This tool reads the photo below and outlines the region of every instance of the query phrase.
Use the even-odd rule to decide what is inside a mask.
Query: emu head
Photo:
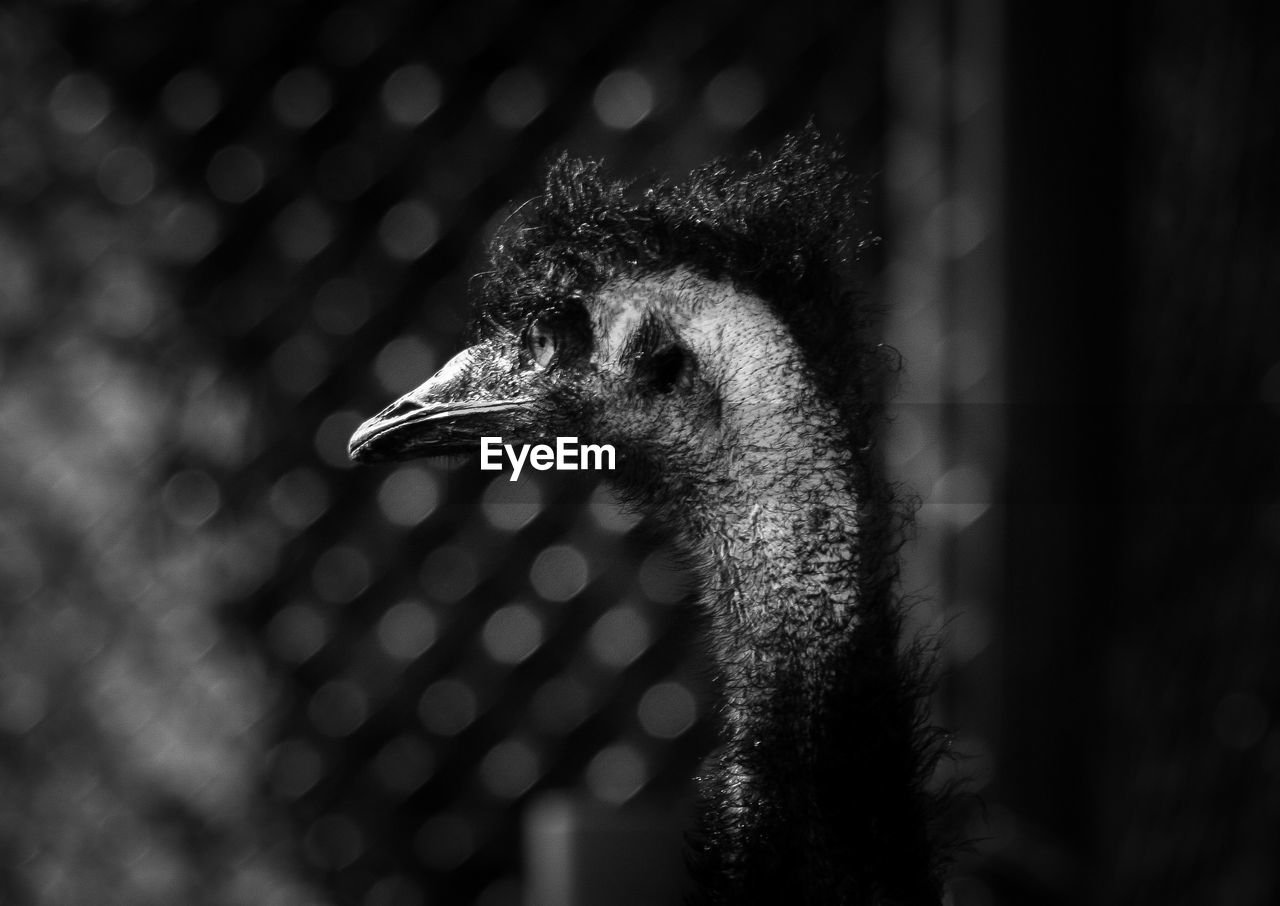
[[[455,356],[438,374],[365,423],[351,440],[351,456],[360,463],[477,449],[481,436],[501,436],[508,442],[537,442],[572,435],[584,443],[611,444],[621,456],[620,483],[670,491],[694,478],[713,474],[737,439],[735,414],[764,405],[804,365],[784,326],[760,299],[682,270],[668,274],[615,279],[587,298],[574,298],[533,316],[518,330],[498,328]]]
[[[603,177],[599,164],[560,159],[550,170],[545,193],[500,232],[492,249],[494,269],[484,276],[471,345],[448,362],[435,376],[362,425],[351,440],[351,458],[365,463],[476,450],[482,435],[527,443],[574,435],[584,443],[613,444],[620,457],[622,489],[666,498],[721,479],[725,464],[742,444],[782,443],[783,437],[741,435],[753,412],[797,406],[796,383],[826,383],[830,396],[859,395],[861,367],[846,367],[856,357],[851,314],[838,274],[846,250],[852,195],[836,154],[811,131],[786,142],[771,162],[756,158],[742,174],[718,164],[696,171],[683,184],[660,183],[635,198],[629,185]],[[822,349],[836,349],[837,368]]]

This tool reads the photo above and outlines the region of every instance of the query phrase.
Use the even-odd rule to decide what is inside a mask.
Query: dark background
[[[0,15],[0,895],[9,903],[516,904],[523,893],[522,826],[557,793],[606,807],[677,807],[711,742],[714,706],[684,600],[688,588],[661,541],[585,476],[530,475],[513,484],[455,463],[355,471],[344,460],[350,430],[457,350],[485,239],[559,151],[602,157],[620,174],[679,173],[712,157],[769,148],[810,119],[842,142],[853,170],[873,177],[864,225],[884,237],[861,261],[869,303],[886,308],[884,333],[907,360],[886,458],[923,504],[905,575],[914,629],[944,631],[935,719],[954,728],[971,791],[953,820],[972,843],[957,856],[955,903],[1271,903],[1280,889],[1280,732],[1276,729],[1280,507],[1280,207],[1276,173],[1280,46],[1262,4],[1077,4],[1062,8],[957,0],[874,3],[136,3],[11,3]]]

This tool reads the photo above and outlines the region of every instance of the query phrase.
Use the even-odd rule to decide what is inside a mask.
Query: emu
[[[689,557],[723,699],[722,743],[703,782],[703,818],[691,863],[704,904],[937,904],[941,897],[942,860],[934,831],[940,799],[927,784],[945,738],[926,724],[923,648],[899,644],[901,607],[895,585],[901,509],[879,470],[873,441],[887,356],[866,337],[866,314],[845,286],[859,196],[836,151],[811,129],[787,139],[772,160],[755,154],[740,172],[719,162],[642,191],[607,176],[599,163],[560,158],[550,169],[543,194],[513,216],[492,243],[492,270],[481,276],[471,344],[428,381],[361,425],[350,442],[351,457],[364,463],[473,451],[484,434],[535,442],[566,435],[616,447],[620,466],[608,475],[629,503],[656,517]]]

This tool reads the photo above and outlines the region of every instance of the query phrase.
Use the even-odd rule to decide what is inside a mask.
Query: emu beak
[[[527,395],[513,396],[494,384],[510,384],[509,377],[498,382],[488,378],[493,372],[493,350],[482,346],[465,349],[444,365],[436,375],[362,424],[349,442],[349,456],[355,462],[364,464],[404,460],[426,456],[473,452],[481,436],[510,434],[518,430],[517,423],[535,399]]]

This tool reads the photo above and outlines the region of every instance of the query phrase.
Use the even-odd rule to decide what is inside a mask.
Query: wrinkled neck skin
[[[859,495],[865,464],[854,458],[835,407],[821,396],[791,335],[762,301],[717,285],[684,283],[682,292],[699,294],[677,326],[720,396],[718,430],[702,438],[677,483],[654,494],[651,508],[672,528],[692,555],[724,697],[725,744],[707,781],[706,843],[700,870],[707,903],[842,903],[877,902],[881,890],[895,891],[886,902],[930,902],[928,894],[909,894],[904,883],[880,877],[882,865],[858,865],[866,840],[891,823],[875,812],[889,796],[861,793],[895,778],[877,775],[884,746],[861,742],[882,732],[875,722],[895,724],[887,732],[896,739],[911,729],[912,714],[883,713],[884,691],[878,676],[896,670],[896,621],[873,618],[887,606],[884,587],[869,588]],[[873,725],[849,727],[861,719]]]

